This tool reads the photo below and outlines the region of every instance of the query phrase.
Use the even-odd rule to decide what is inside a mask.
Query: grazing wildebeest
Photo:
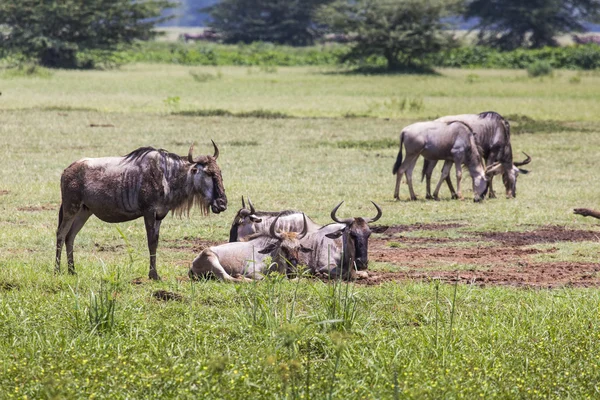
[[[468,124],[473,130],[475,134],[475,142],[487,166],[499,163],[488,175],[489,181],[489,198],[496,198],[492,185],[493,177],[498,174],[502,175],[507,197],[515,197],[517,178],[520,172],[525,174],[529,172],[518,167],[531,163],[531,157],[525,154],[526,158],[523,162],[513,162],[513,156],[510,138],[510,123],[497,112],[490,111],[477,114],[467,114],[441,117],[435,121],[446,122],[460,121]],[[431,175],[438,161],[425,159],[423,166],[423,175],[426,179],[427,198],[437,198],[437,192],[431,197]],[[447,176],[446,181],[453,198],[457,198],[449,176]],[[450,169],[452,165],[445,166]]]
[[[337,223],[326,225],[314,232],[310,233],[303,239],[302,244],[313,251],[301,255],[301,263],[307,266],[312,273],[334,278],[342,277],[349,279],[354,278],[357,270],[363,276],[368,266],[368,242],[371,232],[368,224],[379,220],[382,215],[381,209],[376,203],[372,202],[378,212],[374,218],[365,218],[361,217],[338,219],[336,215],[337,211],[343,203],[343,200],[331,211],[331,219]]]
[[[150,147],[142,147],[122,157],[84,158],[75,162],[65,169],[61,177],[62,203],[60,207],[57,234],[56,261],[56,271],[60,272],[60,262],[63,243],[66,243],[69,273],[74,273],[73,246],[75,237],[92,214],[104,221],[112,223],[130,221],[144,216],[150,259],[149,278],[159,279],[156,267],[156,251],[158,243],[161,221],[171,211],[180,215],[189,213],[194,204],[198,205],[204,214],[208,214],[210,208],[215,213],[219,213],[227,209],[227,200],[224,189],[220,169],[216,161],[220,152],[213,141],[214,155],[193,157],[193,143],[186,158],[163,150]]]
[[[377,221],[382,215],[380,207],[372,201],[377,210],[377,216],[373,218],[348,218],[341,221],[336,217],[336,213],[343,201],[331,211],[331,218],[336,222],[325,226],[320,226],[307,217],[307,234],[300,243],[313,251],[300,254],[300,263],[308,267],[310,272],[333,277],[345,276],[352,277],[355,269],[362,272],[368,268],[368,240],[371,233],[368,223]],[[281,218],[278,222],[278,228],[290,231],[297,232],[304,228],[304,214],[299,211],[289,210],[278,213],[256,211],[249,199],[249,209],[242,203],[243,207],[235,218],[230,235],[230,239],[242,240],[246,235],[266,231],[278,214]],[[258,217],[260,215],[259,221],[252,221]]]
[[[312,251],[301,244],[302,238],[306,235],[307,225],[304,216],[304,226],[301,232],[277,232],[276,227],[279,216],[277,216],[270,225],[268,233],[260,232],[250,236],[247,241],[227,243],[205,249],[194,259],[189,274],[191,278],[204,277],[211,273],[218,279],[229,281],[247,281],[253,279],[262,279],[264,273],[276,270],[283,274],[295,273],[299,258],[299,253]],[[264,261],[267,256],[271,256],[272,264],[267,266]]]
[[[428,122],[419,122],[405,127],[400,136],[400,149],[392,172],[397,175],[394,198],[399,200],[399,191],[402,175],[406,174],[411,200],[416,200],[412,182],[412,173],[419,155],[430,160],[442,160],[454,162],[456,169],[458,198],[462,197],[461,190],[462,164],[466,165],[472,178],[473,183],[474,201],[478,202],[484,198],[488,187],[486,174],[481,157],[477,149],[472,129],[465,123],[458,121],[447,122],[432,121]],[[449,168],[452,164],[446,163],[442,172],[442,178],[436,189],[436,194],[442,181],[449,173]],[[403,161],[402,147],[406,148],[406,157]]]
[[[591,216],[595,218],[600,219],[600,211],[584,208],[577,208],[575,209],[574,210],[574,214],[581,215],[585,217],[590,216]]]
[[[260,211],[256,211],[249,197],[248,200],[249,208],[247,208],[242,196],[242,207],[235,216],[230,230],[229,242],[235,242],[258,232],[268,232],[270,226],[273,220],[278,217],[278,224],[275,229],[286,232],[300,232],[304,226],[304,217],[302,212],[294,210],[287,210],[278,212]],[[312,232],[322,227],[314,222],[309,218],[306,218],[307,222],[307,232]]]

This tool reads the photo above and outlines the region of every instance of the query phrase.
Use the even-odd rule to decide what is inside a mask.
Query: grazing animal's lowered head
[[[366,218],[360,217],[340,219],[335,215],[343,203],[343,200],[332,210],[331,215],[332,220],[345,226],[336,231],[326,235],[330,239],[342,238],[343,267],[352,270],[356,266],[357,271],[368,269],[368,242],[371,232],[368,224],[379,220],[382,215],[381,208],[371,200],[377,211],[377,215],[373,218]]]
[[[238,210],[237,214],[234,218],[230,231],[230,235],[229,242],[235,242],[256,232],[254,224],[262,222],[262,219],[256,215],[256,211],[249,197],[248,202],[249,208],[247,208],[243,196],[242,197],[242,208]]]

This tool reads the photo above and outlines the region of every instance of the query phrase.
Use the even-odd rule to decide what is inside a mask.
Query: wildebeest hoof
[[[149,279],[159,281],[157,280],[161,280],[161,279],[156,271],[150,271],[149,274]]]
[[[453,194],[452,193],[451,198],[455,200],[460,199],[460,198],[457,194]]]
[[[440,201],[440,198],[437,196],[436,196],[432,198],[436,201]]]
[[[495,193],[490,191],[488,196],[490,199],[495,198],[496,198],[496,194]]]
[[[435,199],[435,197],[431,196],[433,195],[427,194],[426,197],[426,199],[432,200],[430,199]]]
[[[412,201],[416,201],[417,199],[416,195],[415,197],[411,197],[410,200]]]

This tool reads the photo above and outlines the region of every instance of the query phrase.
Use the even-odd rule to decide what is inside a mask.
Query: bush
[[[530,77],[534,77],[547,76],[552,75],[553,71],[552,67],[549,62],[542,60],[536,61],[530,64],[527,68],[527,72]]]

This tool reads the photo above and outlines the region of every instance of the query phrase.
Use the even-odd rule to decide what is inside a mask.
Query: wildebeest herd
[[[122,157],[84,158],[73,163],[65,169],[61,177],[62,202],[60,207],[56,249],[55,270],[59,273],[62,247],[66,244],[69,273],[74,273],[73,240],[92,214],[109,223],[128,221],[144,217],[150,258],[149,279],[159,279],[156,267],[156,253],[161,222],[168,213],[185,214],[196,204],[204,214],[224,212],[227,208],[227,199],[218,163],[219,149],[213,141],[214,154],[193,157],[193,143],[187,156],[181,156],[159,149],[144,146]],[[333,222],[322,227],[300,211],[290,210],[273,212],[257,211],[249,198],[247,207],[242,196],[242,207],[234,217],[228,243],[206,248],[193,260],[189,273],[192,278],[213,276],[226,281],[243,281],[262,278],[267,273],[277,271],[288,276],[295,276],[302,264],[314,275],[350,279],[366,274],[368,263],[368,243],[371,232],[368,224],[382,217],[382,209],[372,201],[377,213],[374,217],[340,218],[337,213],[343,202],[334,207],[330,214]],[[406,175],[411,201],[417,198],[412,185],[412,173],[419,155],[424,157],[422,176],[427,182],[426,198],[437,200],[441,184],[446,181],[453,198],[462,199],[461,182],[463,165],[471,175],[475,203],[483,200],[488,193],[490,198],[496,197],[492,184],[493,177],[501,173],[507,197],[515,197],[518,174],[528,172],[519,167],[532,162],[527,153],[524,161],[514,163],[510,137],[510,123],[497,112],[442,117],[434,121],[415,123],[404,128],[400,135],[400,149],[392,172],[397,175],[394,197],[398,199],[402,176]],[[431,176],[436,163],[444,160],[441,177],[432,196],[430,189]],[[600,212],[576,208],[575,214],[600,218]],[[457,188],[456,192],[448,175],[453,164],[456,168]]]

